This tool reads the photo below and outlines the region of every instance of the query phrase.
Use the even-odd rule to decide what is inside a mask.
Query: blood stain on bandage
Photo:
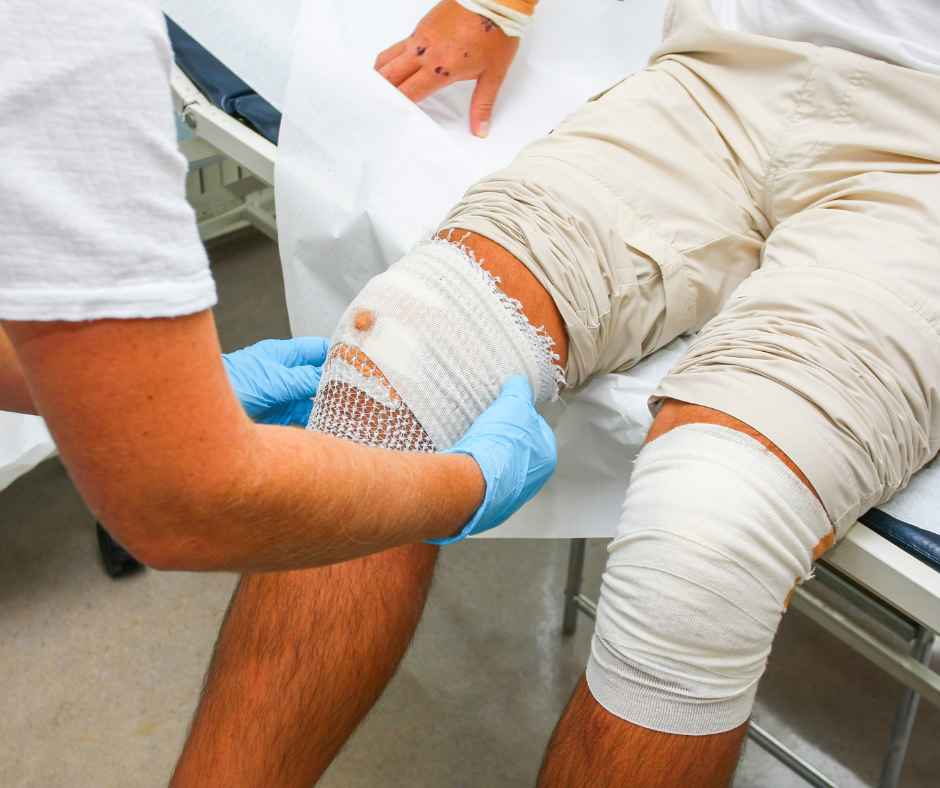
[[[419,56],[419,57],[424,55],[427,49],[427,47],[418,47],[416,51],[417,56]]]
[[[369,310],[364,310],[362,309],[357,311],[355,318],[355,328],[359,331],[368,331],[374,326],[374,318],[373,313]]]

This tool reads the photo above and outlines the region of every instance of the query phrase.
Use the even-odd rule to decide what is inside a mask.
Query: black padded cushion
[[[166,16],[167,27],[176,62],[204,95],[215,105],[228,114],[244,122],[271,142],[277,145],[281,114],[273,106],[256,93],[244,82],[173,21]]]
[[[248,95],[240,96],[234,100],[234,114],[242,119],[257,132],[276,145],[278,144],[279,129],[281,121],[281,114],[268,102],[255,92]]]
[[[899,520],[877,509],[873,509],[859,518],[860,522],[886,539],[930,566],[936,571],[940,571],[940,535],[921,529]]]

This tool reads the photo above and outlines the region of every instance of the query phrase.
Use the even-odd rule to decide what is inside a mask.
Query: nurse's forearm
[[[21,366],[6,334],[0,328],[0,410],[31,414],[36,414],[37,411],[27,386],[24,374]]]
[[[300,569],[341,561],[427,538],[448,536],[469,521],[482,501],[486,486],[476,461],[464,455],[418,455],[374,449],[293,428],[255,425],[246,417],[225,376],[211,312],[173,319],[92,321],[84,323],[9,322],[5,325],[64,461],[89,506],[120,543],[143,562],[164,569],[255,571]]]
[[[164,486],[174,499],[162,500],[157,496],[132,495],[120,498],[113,512],[102,512],[102,522],[118,528],[118,539],[135,555],[135,539],[145,562],[156,568],[250,572],[300,569],[336,563],[429,538],[442,538],[457,532],[471,519],[483,500],[485,485],[479,467],[470,456],[405,453],[375,449],[297,429],[251,426],[244,442],[222,462],[202,462],[207,471],[189,484],[179,477]]]

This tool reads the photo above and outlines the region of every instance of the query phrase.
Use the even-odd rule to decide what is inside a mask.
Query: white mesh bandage
[[[456,2],[465,8],[486,18],[495,23],[507,36],[520,37],[527,26],[532,24],[534,17],[507,7],[492,0],[456,0]]]
[[[446,450],[456,443],[481,413],[496,399],[504,382],[515,374],[526,376],[537,402],[555,398],[564,376],[551,349],[552,339],[529,324],[517,303],[503,294],[495,280],[461,246],[439,239],[425,241],[382,274],[371,280],[342,317],[324,371],[309,428],[368,444],[407,450]]]
[[[747,720],[785,605],[795,585],[810,576],[814,551],[831,543],[833,527],[817,498],[778,457],[747,435],[720,425],[696,424],[677,427],[646,446],[638,457],[616,536],[610,547],[586,679],[595,699],[611,713],[643,727],[674,734],[705,735],[731,730]]]

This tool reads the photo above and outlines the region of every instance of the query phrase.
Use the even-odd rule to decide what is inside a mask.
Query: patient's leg
[[[675,501],[686,497],[685,512],[695,505],[695,489],[670,490],[670,457],[659,457],[659,467],[637,464],[645,478],[639,486],[653,486],[658,496],[629,495],[602,591],[607,608],[600,613],[587,680],[581,679],[552,737],[539,778],[539,788],[588,788],[623,784],[640,788],[723,788],[730,783],[746,731],[750,703],[776,626],[796,582],[809,574],[809,564],[835,541],[828,520],[807,478],[772,442],[742,422],[714,409],[668,400],[654,422],[647,444],[684,425],[719,425],[754,439],[757,444],[742,444],[749,462],[767,468],[762,480],[789,508],[789,528],[775,529],[775,516],[783,507],[767,499],[760,510],[753,507],[755,497],[744,492],[736,499],[732,483],[717,495],[722,510],[708,513],[718,529],[685,517]],[[736,514],[754,522],[755,528],[736,530]],[[612,634],[625,627],[634,631],[624,641]],[[738,454],[701,458],[719,464]],[[696,463],[692,444],[687,444],[689,465]],[[720,441],[702,445],[706,450],[720,448]],[[775,457],[761,457],[761,446]]]
[[[558,357],[556,361],[562,369],[566,368],[568,355],[568,339],[563,319],[552,297],[528,268],[500,245],[480,235],[459,229],[442,233],[441,237],[451,237],[459,240],[471,250],[484,269],[500,280],[500,289],[510,297],[519,301],[524,312],[534,326],[541,326],[554,342],[554,350]]]
[[[177,788],[249,788],[308,788],[315,783],[380,695],[405,652],[420,618],[439,548],[420,543],[329,567],[290,573],[251,575],[243,577],[232,599],[216,645],[202,697],[171,785]]]
[[[537,402],[556,397],[563,375],[559,355],[553,351],[554,340],[543,322],[528,317],[520,301],[507,293],[518,291],[539,310],[547,312],[553,331],[564,333],[553,302],[534,277],[494,244],[456,230],[456,243],[440,238],[427,240],[365,286],[341,318],[324,371],[309,428],[373,446],[409,451],[444,451],[453,446],[496,398],[505,382],[514,375],[525,375]]]
[[[421,543],[325,568],[300,572],[246,576],[235,593],[218,640],[202,698],[172,783],[175,788],[190,786],[307,788],[316,782],[383,691],[404,654],[421,616],[439,548]],[[500,278],[503,293],[518,300],[533,326],[545,326],[563,365],[567,355],[567,337],[555,305],[528,270],[496,244],[471,235],[463,240],[488,272]],[[350,357],[359,368],[375,372],[375,364],[357,354]],[[386,418],[372,404],[366,419]],[[421,436],[411,430],[415,448],[420,448]],[[370,433],[383,435],[382,427]]]

